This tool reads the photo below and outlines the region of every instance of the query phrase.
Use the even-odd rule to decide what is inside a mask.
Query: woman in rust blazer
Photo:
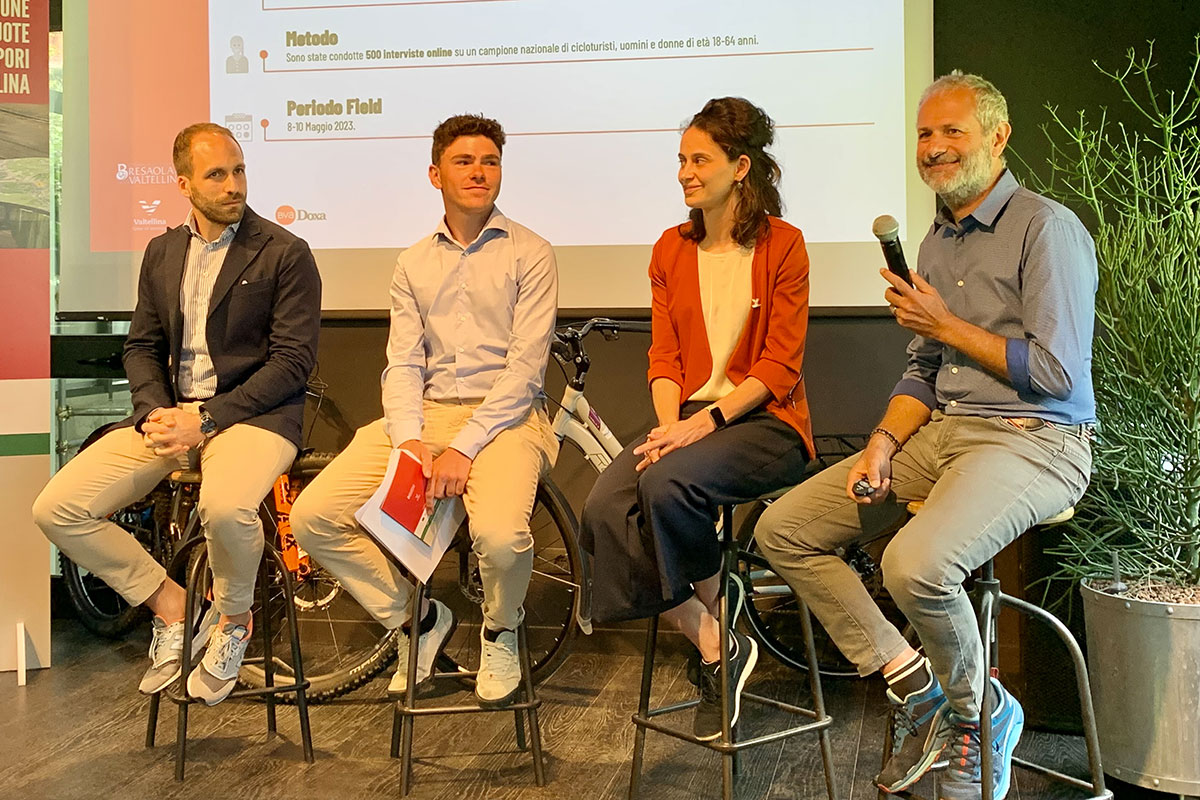
[[[720,735],[718,598],[720,557],[714,522],[721,504],[744,502],[800,481],[813,447],[802,369],[808,310],[808,261],[801,231],[780,219],[779,167],[765,149],[774,139],[774,126],[763,110],[740,98],[713,99],[691,120],[681,139],[679,177],[690,221],[665,232],[654,247],[649,270],[653,297],[649,382],[658,425],[620,455],[597,479],[582,514],[582,542],[594,558],[593,617],[605,621],[664,615],[679,627],[701,653],[701,702],[696,711],[695,734],[705,739]],[[735,721],[740,691],[758,656],[754,641],[731,630],[730,677]],[[729,587],[740,609],[741,584]]]

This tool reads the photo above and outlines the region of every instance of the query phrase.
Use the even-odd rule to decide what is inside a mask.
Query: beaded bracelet
[[[897,452],[901,450],[902,445],[896,436],[889,431],[881,427],[876,427],[871,432],[870,436],[877,434],[881,434],[891,441],[894,445]]]

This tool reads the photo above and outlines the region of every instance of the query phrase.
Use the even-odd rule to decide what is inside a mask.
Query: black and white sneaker
[[[700,682],[701,698],[695,713],[693,733],[699,740],[710,741],[719,738],[722,732],[720,660],[712,664],[700,663]],[[739,718],[741,693],[747,679],[754,669],[757,659],[757,642],[734,629],[729,632],[731,646],[728,658],[729,672],[728,681],[730,696],[728,700],[730,711],[730,729],[734,726]]]
[[[419,634],[418,641],[416,681],[418,688],[430,678],[437,658],[442,652],[456,629],[457,622],[449,608],[437,599],[431,599],[430,604],[435,614],[435,620],[431,629]],[[409,658],[409,634],[402,630],[397,640],[397,651],[398,655],[395,673],[389,683],[387,691],[390,696],[404,695],[407,690],[407,674]]]

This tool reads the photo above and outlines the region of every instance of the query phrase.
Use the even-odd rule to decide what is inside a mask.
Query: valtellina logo
[[[152,214],[156,211],[162,202],[159,198],[153,201],[139,200],[137,201],[144,212]]]
[[[277,222],[282,225],[286,226],[291,224],[296,221],[325,221],[327,217],[325,212],[319,212],[302,209],[297,209],[290,205],[281,205],[276,209],[275,216]]]

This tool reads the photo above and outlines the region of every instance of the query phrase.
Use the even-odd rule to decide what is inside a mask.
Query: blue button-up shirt
[[[541,393],[557,309],[557,271],[554,253],[548,242],[494,209],[480,235],[465,248],[455,240],[443,220],[434,233],[399,254],[391,288],[391,322],[387,352],[388,364],[381,378],[386,427],[393,446],[421,437],[423,399],[438,401],[482,401],[450,446],[472,458],[501,431],[521,420]]]
[[[959,222],[943,207],[920,246],[917,271],[941,294],[952,314],[1006,339],[1007,382],[965,355],[936,340],[917,335],[908,346],[908,366],[893,393],[909,395],[948,414],[1035,417],[1068,425],[1096,421],[1091,371],[1094,306],[1098,277],[1093,239],[1074,213],[1060,204],[1022,187],[1007,170],[978,208]]]

